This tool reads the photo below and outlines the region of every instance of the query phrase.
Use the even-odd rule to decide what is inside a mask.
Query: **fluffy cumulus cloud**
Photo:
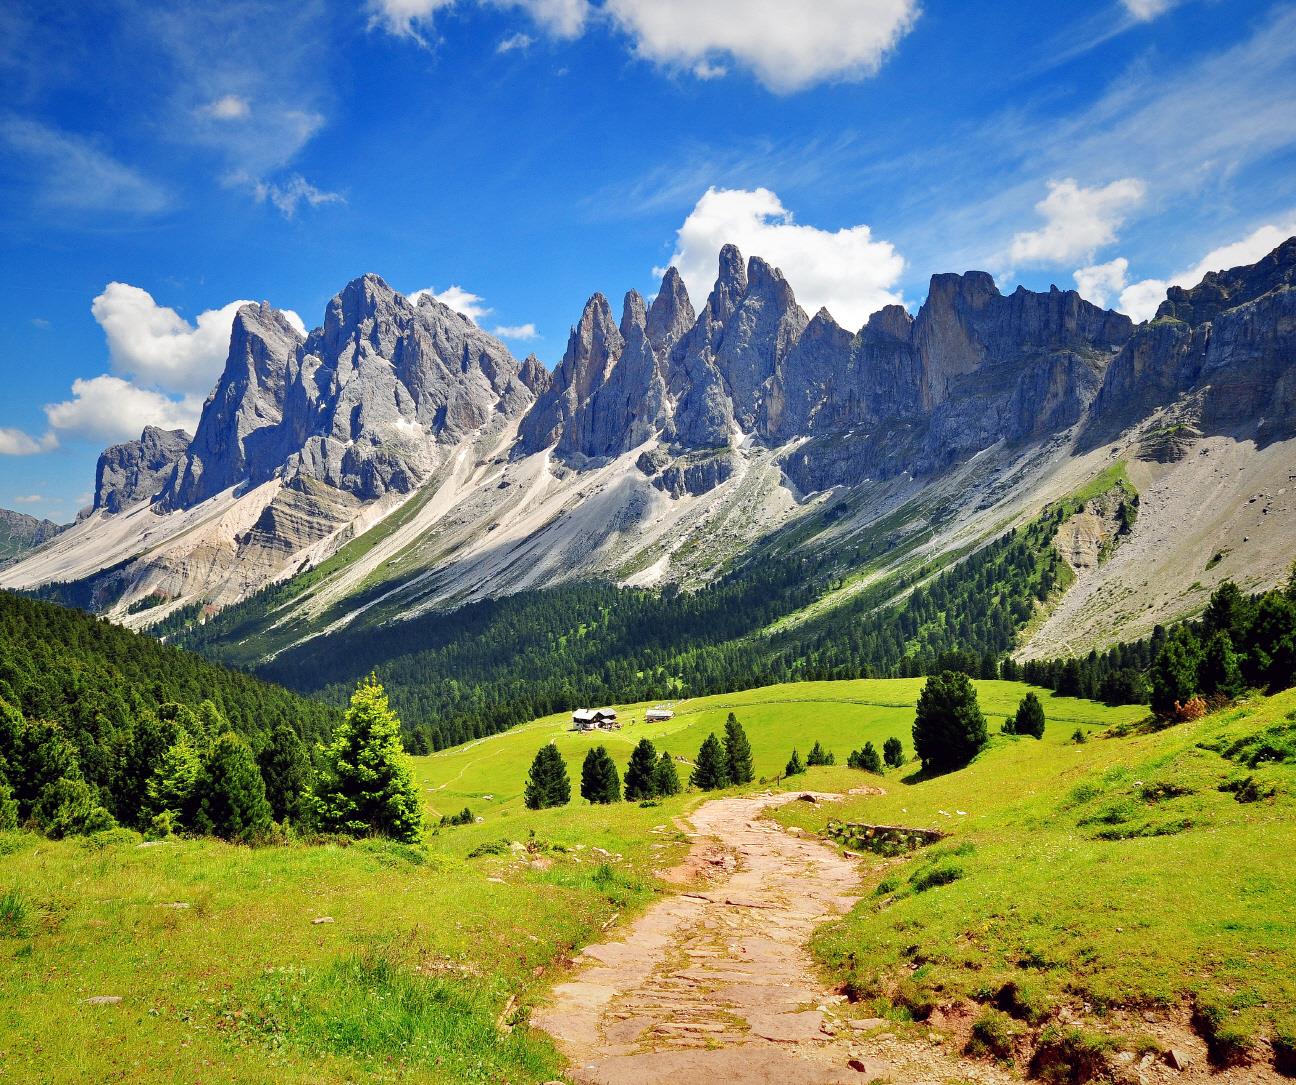
[[[408,295],[409,300],[417,305],[419,299],[425,295],[431,297],[464,316],[475,323],[480,324],[482,319],[493,311],[490,307],[486,306],[483,298],[455,284],[440,292],[432,288],[426,288],[415,291]]]
[[[204,311],[192,325],[173,309],[159,305],[147,291],[128,284],[112,281],[92,303],[92,315],[104,330],[113,370],[144,384],[174,391],[206,394],[219,376],[228,352],[231,326],[238,308],[248,302],[235,300],[219,309]]]
[[[1128,213],[1144,199],[1146,185],[1137,178],[1118,179],[1103,186],[1084,187],[1069,179],[1048,181],[1048,195],[1035,206],[1046,222],[1040,229],[1015,234],[1008,255],[1013,264],[1034,265],[1092,259],[1098,249],[1115,241]]]
[[[500,338],[524,341],[534,340],[539,337],[535,324],[529,322],[516,326],[503,325],[494,327],[491,332]]]
[[[51,431],[40,438],[34,438],[20,429],[9,427],[0,427],[0,455],[11,456],[26,456],[52,450],[58,446],[57,436]]]
[[[915,23],[920,7],[914,0],[726,0],[607,0],[604,10],[631,39],[637,55],[662,65],[690,69],[703,78],[714,78],[723,71],[715,59],[722,57],[753,72],[760,81],[776,92],[791,92],[821,81],[859,79],[875,73],[888,54]]]
[[[904,260],[890,242],[874,239],[868,225],[859,225],[831,231],[797,223],[772,190],[730,190],[711,188],[699,200],[678,231],[676,249],[671,261],[678,269],[697,306],[706,297],[715,278],[719,249],[726,243],[736,244],[746,257],[759,256],[783,270],[801,305],[812,313],[825,306],[840,324],[851,329],[859,328],[873,311],[902,300],[896,287],[904,268]]]
[[[51,426],[57,430],[92,440],[114,442],[138,438],[145,426],[153,425],[168,429],[183,429],[193,433],[203,404],[200,396],[187,396],[176,400],[156,390],[142,388],[122,378],[106,374],[89,379],[78,379],[73,382],[71,399],[47,405],[45,410]]]
[[[1194,265],[1167,279],[1150,278],[1128,282],[1129,261],[1121,257],[1106,264],[1080,268],[1074,274],[1081,295],[1101,306],[1118,295],[1117,308],[1139,321],[1152,318],[1170,286],[1191,287],[1200,282],[1207,273],[1256,262],[1296,233],[1296,213],[1276,223],[1265,224],[1238,240],[1213,249]]]

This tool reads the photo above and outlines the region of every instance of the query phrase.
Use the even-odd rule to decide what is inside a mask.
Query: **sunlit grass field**
[[[862,863],[870,889],[889,875],[901,881],[818,938],[825,970],[870,998],[887,992],[895,974],[954,996],[1026,971],[1043,999],[1070,998],[1074,987],[1094,999],[1180,998],[1188,976],[1254,1035],[1270,1029],[1274,1013],[1245,1001],[1248,989],[1275,1006],[1291,1006],[1293,888],[1290,768],[1257,770],[1281,786],[1277,797],[1246,805],[1214,787],[1236,767],[1196,743],[1255,730],[1296,707],[1292,694],[1158,734],[1099,737],[1142,712],[1041,695],[1050,723],[1044,740],[998,738],[967,771],[917,782],[912,763],[879,779],[844,767],[849,751],[896,735],[910,752],[913,708],[923,681],[915,679],[785,685],[678,703],[673,721],[645,726],[642,705],[620,706],[623,730],[593,735],[571,733],[569,715],[555,716],[413,762],[431,824],[468,806],[481,823],[430,831],[419,847],[370,842],[244,848],[201,839],[142,846],[133,834],[54,842],[21,832],[0,837],[0,1081],[543,1082],[561,1076],[561,1060],[545,1038],[525,1029],[527,1010],[559,976],[574,951],[667,890],[653,874],[678,862],[688,843],[674,821],[703,798],[692,792],[660,803],[527,811],[520,800],[529,763],[542,743],[556,740],[577,788],[584,750],[602,742],[622,769],[640,737],[688,760],[733,710],[752,739],[758,776],[776,777],[795,745],[803,756],[818,739],[839,763],[786,781],[784,786],[838,791],[878,782],[889,794],[818,807],[797,803],[779,817],[817,830],[829,816],[937,827],[953,835],[933,852],[884,870],[870,857]],[[1027,687],[984,681],[977,688],[994,733]],[[958,863],[964,876],[926,892],[910,892],[909,875],[936,863]],[[1165,826],[1178,818],[1192,823],[1170,835],[1099,841],[1100,830]],[[1140,789],[1165,778],[1185,781],[1191,793],[1145,804]],[[909,949],[917,943],[924,961],[915,971]],[[1070,741],[1077,727],[1091,737],[1081,746]],[[88,1004],[93,996],[121,997],[118,1003]]]

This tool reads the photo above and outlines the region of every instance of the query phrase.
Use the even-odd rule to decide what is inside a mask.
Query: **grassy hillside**
[[[971,767],[915,784],[890,773],[885,796],[859,797],[827,808],[795,803],[777,815],[783,822],[822,832],[829,818],[936,828],[949,833],[947,841],[904,860],[867,860],[872,898],[819,936],[816,948],[823,963],[874,1009],[922,1017],[933,1005],[967,997],[984,1004],[989,1028],[1019,1034],[1038,1030],[1060,1007],[1128,1038],[1132,1050],[1149,1031],[1167,1047],[1189,1030],[1204,1036],[1219,1063],[1253,1058],[1267,1064],[1266,1039],[1290,1060],[1296,1031],[1296,873],[1291,850],[1296,809],[1296,691],[1288,691],[1162,731],[1092,736],[1084,745],[1072,742],[1072,722],[1052,716],[1044,740],[998,737]],[[1154,1027],[1140,1017],[1145,1009],[1166,1025]]]

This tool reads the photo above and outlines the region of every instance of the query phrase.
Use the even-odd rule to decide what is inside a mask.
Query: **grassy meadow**
[[[1041,695],[1050,722],[1044,741],[998,737],[969,770],[920,782],[909,765],[880,779],[843,767],[851,749],[895,735],[911,753],[910,726],[922,679],[784,685],[679,703],[673,721],[645,726],[642,705],[618,706],[627,725],[613,734],[577,735],[559,715],[413,762],[430,821],[468,806],[481,823],[430,831],[418,847],[377,841],[245,848],[206,839],[147,844],[125,831],[63,842],[15,832],[0,838],[0,1079],[52,1081],[299,1082],[543,1082],[561,1075],[561,1060],[546,1039],[525,1029],[526,1012],[560,976],[573,951],[667,890],[653,875],[681,858],[688,842],[672,820],[702,800],[695,792],[660,803],[527,811],[520,797],[533,753],[552,738],[568,762],[576,795],[584,749],[602,742],[622,769],[640,736],[688,760],[733,710],[748,730],[759,776],[778,775],[795,745],[803,756],[818,738],[839,763],[792,779],[790,787],[835,790],[880,782],[889,793],[818,807],[796,802],[778,817],[817,831],[830,816],[946,828],[952,839],[909,860],[863,862],[872,896],[815,944],[826,969],[868,999],[895,992],[891,981],[903,974],[915,1005],[924,993],[978,996],[1010,976],[1037,999],[1175,1003],[1191,988],[1250,1036],[1278,1027],[1269,1006],[1296,1006],[1292,975],[1296,874],[1291,865],[1291,767],[1246,770],[1198,744],[1246,735],[1296,709],[1294,694],[1156,734],[1101,737],[1110,728],[1129,727],[1142,712]],[[1013,682],[976,683],[993,733],[1027,688]],[[1281,788],[1278,796],[1243,805],[1217,784],[1246,774]],[[932,868],[958,866],[957,878],[919,893],[911,878]],[[1162,782],[1188,790],[1146,799]],[[1081,746],[1070,741],[1077,727],[1091,737]]]

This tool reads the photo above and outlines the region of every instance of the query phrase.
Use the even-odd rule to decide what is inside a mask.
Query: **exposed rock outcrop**
[[[6,509],[0,509],[0,565],[9,562],[42,545],[60,533],[64,527],[49,520]]]
[[[144,428],[140,439],[108,447],[99,457],[97,462],[93,509],[115,514],[142,501],[152,501],[173,482],[178,464],[183,462],[190,444],[190,435],[184,430],[164,430],[151,426]]]

